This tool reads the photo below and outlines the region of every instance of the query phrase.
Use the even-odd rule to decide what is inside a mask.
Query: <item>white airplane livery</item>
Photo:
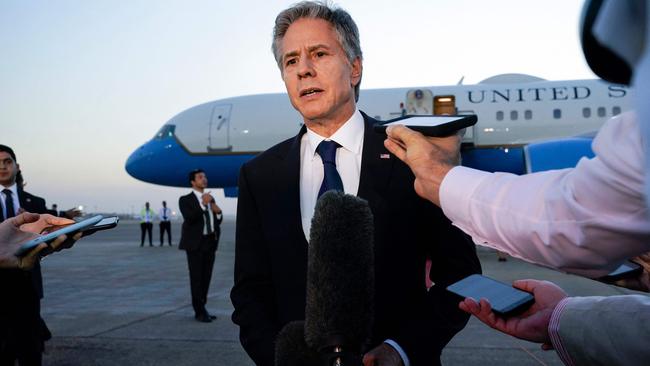
[[[412,114],[477,114],[478,124],[468,129],[463,139],[463,165],[489,171],[503,171],[521,174],[533,171],[573,166],[581,156],[591,156],[590,143],[594,133],[608,119],[630,109],[631,99],[630,91],[627,87],[598,80],[548,81],[531,76],[519,74],[504,74],[487,79],[475,85],[469,85],[361,90],[358,108],[381,122]],[[293,108],[286,93],[242,96],[218,100],[198,105],[183,111],[166,122],[154,137],[134,151],[126,162],[126,170],[133,177],[143,181],[162,185],[184,187],[188,185],[187,174],[191,169],[201,168],[206,171],[211,187],[224,188],[227,196],[235,196],[239,168],[246,161],[277,143],[297,134],[302,124],[301,116]]]

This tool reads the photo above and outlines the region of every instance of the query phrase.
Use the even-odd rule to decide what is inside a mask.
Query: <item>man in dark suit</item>
[[[190,172],[189,179],[193,191],[179,198],[179,206],[184,220],[182,227],[179,249],[186,251],[190,277],[192,303],[197,321],[209,323],[217,317],[208,313],[205,307],[217,248],[220,234],[220,224],[222,220],[222,211],[216,203],[214,198],[209,192],[205,192],[208,182],[206,175],[201,169]]]
[[[25,271],[14,269],[6,269],[0,270],[0,286],[2,294],[13,294],[0,300],[0,365],[13,364],[17,360],[20,365],[40,365],[44,342],[52,337],[40,314],[40,300],[43,296],[42,276],[38,261],[31,271]],[[35,213],[47,213],[45,200],[24,191],[22,187],[22,176],[13,151],[10,147],[0,144],[0,202],[1,206],[0,215],[0,222],[12,217],[24,211]]]
[[[375,266],[375,319],[370,346],[363,358],[364,365],[436,365],[444,345],[466,324],[468,317],[457,308],[458,300],[445,291],[445,286],[481,270],[474,247],[466,235],[451,225],[438,208],[417,196],[413,187],[414,178],[409,168],[387,151],[383,145],[384,136],[374,133],[371,126],[377,122],[356,109],[362,70],[358,31],[351,17],[342,9],[332,9],[322,3],[302,2],[284,11],[276,18],[273,49],[292,104],[302,115],[304,124],[298,135],[275,146],[245,164],[240,171],[236,237],[235,282],[231,295],[234,308],[233,321],[240,326],[240,339],[244,348],[257,365],[274,365],[274,340],[280,329],[291,320],[304,320],[308,241],[311,220],[317,198],[327,189],[339,189],[367,200],[374,216]],[[431,280],[436,284],[427,291],[423,274],[427,258],[432,259]]]

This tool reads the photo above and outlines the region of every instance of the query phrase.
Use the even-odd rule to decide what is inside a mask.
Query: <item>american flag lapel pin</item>
[[[390,158],[390,154],[380,154],[380,159],[388,159]]]

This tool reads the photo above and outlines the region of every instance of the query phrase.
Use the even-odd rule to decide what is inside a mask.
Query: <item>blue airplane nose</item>
[[[147,178],[151,165],[154,152],[151,147],[149,142],[144,144],[137,149],[130,155],[125,164],[125,168],[128,174],[135,178],[139,180],[148,181]]]

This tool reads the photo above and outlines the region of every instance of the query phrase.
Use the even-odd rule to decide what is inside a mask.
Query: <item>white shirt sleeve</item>
[[[462,167],[453,168],[443,180],[440,190],[440,198],[443,211],[454,224],[472,236],[477,244],[504,251],[515,257],[567,271],[593,277],[605,274],[628,258],[650,250],[650,217],[643,192],[644,182],[643,166],[645,161],[638,124],[633,113],[627,113],[607,121],[594,140],[592,147],[596,155],[593,159],[582,158],[576,168],[542,172],[520,176],[504,173],[489,173]]]

